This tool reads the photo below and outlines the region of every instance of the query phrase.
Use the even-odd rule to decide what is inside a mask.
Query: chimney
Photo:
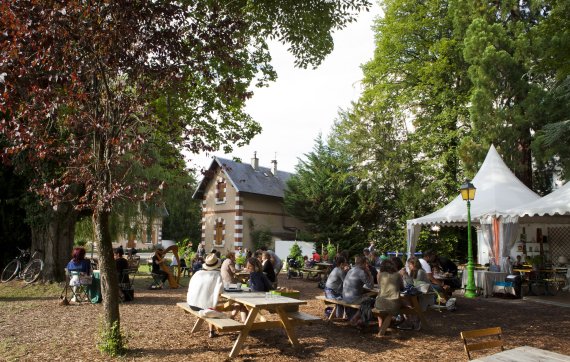
[[[271,161],[272,165],[271,170],[272,173],[275,177],[277,174],[277,160],[275,159]]]
[[[252,159],[251,160],[251,165],[254,170],[257,171],[259,170],[259,160],[256,155],[256,151],[254,151],[254,155]]]

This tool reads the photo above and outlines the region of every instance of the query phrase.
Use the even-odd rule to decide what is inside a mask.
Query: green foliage
[[[126,342],[126,337],[122,333],[120,329],[118,321],[114,321],[112,325],[109,328],[101,327],[99,333],[99,340],[97,346],[100,352],[111,357],[115,357],[122,356],[126,353],[127,349]]]
[[[335,257],[337,252],[336,245],[331,243],[328,243],[326,247],[328,254],[328,256],[330,261],[334,260]]]
[[[330,240],[335,244],[339,243],[342,249],[360,250],[368,238],[368,234],[374,230],[378,216],[377,212],[376,193],[358,182],[349,171],[354,166],[350,159],[343,153],[341,148],[335,148],[332,138],[326,145],[319,136],[312,152],[306,155],[307,160],[300,162],[296,169],[296,173],[288,182],[288,187],[285,193],[284,204],[287,212],[305,222],[316,240]]]
[[[299,265],[303,265],[304,263],[303,255],[301,247],[295,242],[291,247],[289,253],[288,257],[291,258],[295,259],[299,264]]]
[[[266,228],[261,228],[263,229],[253,229],[250,234],[251,240],[255,250],[259,250],[262,246],[270,246],[273,240],[272,233],[270,229]]]
[[[246,256],[243,254],[236,254],[236,261],[235,261],[237,265],[245,266],[246,264]]]

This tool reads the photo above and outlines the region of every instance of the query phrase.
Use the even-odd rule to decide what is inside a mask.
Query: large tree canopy
[[[37,174],[31,186],[56,209],[70,205],[92,211],[95,237],[98,244],[104,301],[106,338],[120,338],[119,315],[115,268],[112,256],[109,216],[116,201],[147,201],[162,186],[162,180],[133,175],[133,168],[147,166],[155,161],[150,150],[167,142],[194,152],[225,147],[226,152],[235,144],[247,143],[261,128],[243,110],[245,101],[251,96],[250,83],[256,78],[260,86],[275,78],[266,42],[269,37],[288,43],[300,66],[317,65],[332,48],[331,31],[342,27],[352,20],[360,8],[369,5],[368,0],[260,1],[167,1],[70,1],[0,0],[0,131],[9,143],[1,156],[8,162],[17,154]]]

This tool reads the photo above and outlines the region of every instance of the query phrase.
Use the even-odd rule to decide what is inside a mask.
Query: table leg
[[[254,322],[259,311],[257,308],[252,308],[249,312],[244,327],[241,331],[230,353],[229,357],[232,358],[236,357],[239,353],[251,329]]]
[[[277,313],[279,314],[280,318],[288,337],[290,342],[293,346],[294,348],[298,348],[299,346],[299,342],[294,329],[294,326],[289,322],[287,312],[280,307],[277,308]]]
[[[424,326],[429,329],[429,325],[427,321],[419,303],[419,299],[417,295],[416,296],[412,296],[411,301],[412,306],[419,318],[423,326]]]
[[[204,321],[200,318],[197,318],[197,320],[191,331],[191,333],[193,333],[202,325]]]

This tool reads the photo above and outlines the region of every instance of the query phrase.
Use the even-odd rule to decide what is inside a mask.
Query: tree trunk
[[[530,145],[530,140],[526,138],[524,139],[519,139],[517,148],[518,154],[515,159],[518,164],[515,169],[519,172],[515,172],[516,175],[528,188],[533,189],[532,164],[532,157]]]
[[[93,214],[93,223],[95,234],[95,241],[98,247],[99,255],[99,265],[101,280],[101,290],[103,302],[105,330],[109,332],[115,322],[117,327],[120,331],[119,298],[117,270],[114,259],[113,253],[111,236],[109,226],[109,212],[96,210]]]
[[[45,281],[63,281],[65,277],[64,269],[71,258],[75,229],[78,213],[70,204],[62,204],[56,210],[50,209],[45,211],[44,218],[45,222],[36,222],[31,225],[32,235],[32,243],[31,250],[41,250],[41,256],[44,262],[44,267],[41,278]]]

